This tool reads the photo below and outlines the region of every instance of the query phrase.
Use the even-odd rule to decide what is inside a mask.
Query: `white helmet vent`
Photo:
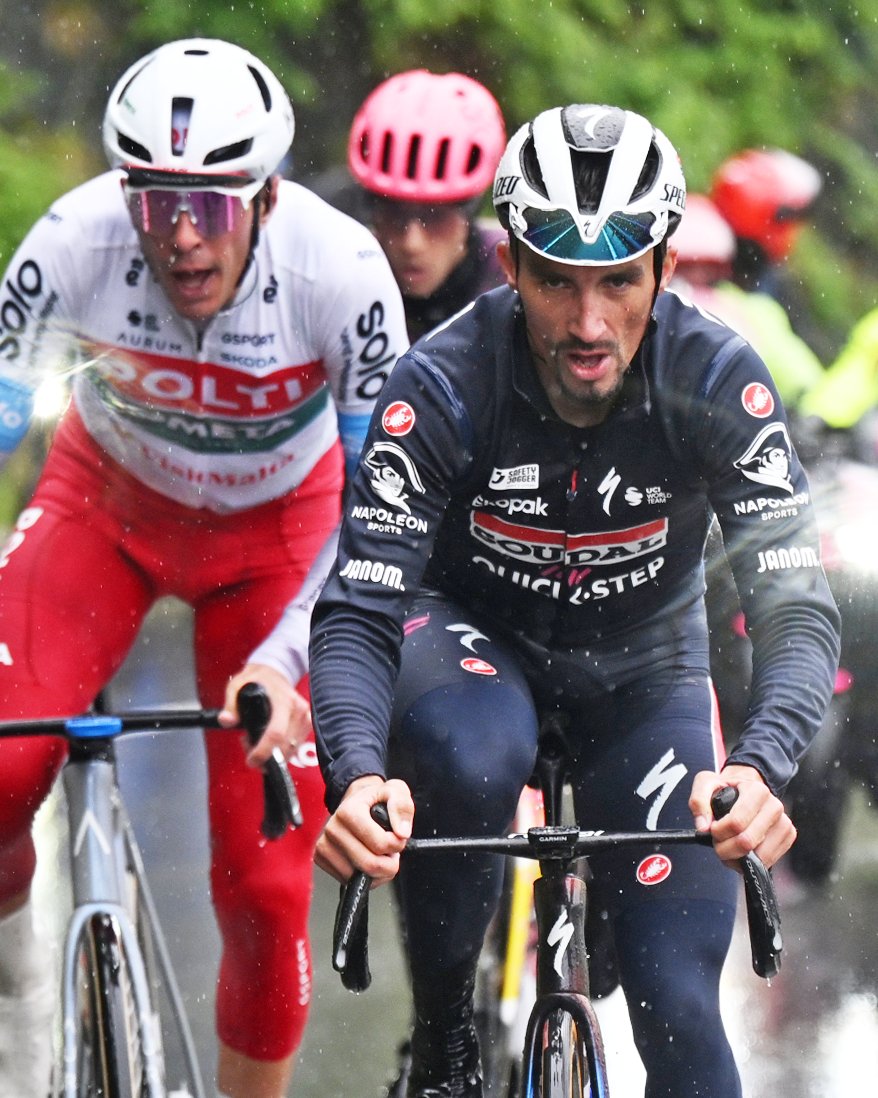
[[[171,146],[173,155],[178,156],[184,155],[187,141],[190,121],[194,102],[192,98],[177,97],[172,100],[171,132]]]

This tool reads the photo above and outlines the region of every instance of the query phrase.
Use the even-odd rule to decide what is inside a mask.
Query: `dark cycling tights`
[[[574,793],[580,827],[623,830],[692,827],[688,798],[694,773],[722,765],[706,658],[691,650],[660,663],[649,651],[627,681],[607,686],[587,677],[568,659],[547,659],[541,673],[464,611],[440,600],[425,600],[410,615],[396,692],[388,771],[408,782],[416,803],[415,835],[498,834],[509,828],[521,789],[533,771],[538,729],[537,692],[555,699],[570,717]],[[704,847],[676,846],[657,875],[649,851],[602,855],[591,860],[595,877],[589,898],[615,922],[621,974],[637,1043],[648,1071],[647,1098],[740,1098],[740,1084],[718,1008],[720,974],[733,929],[738,878]],[[477,955],[501,890],[502,858],[451,854],[402,860],[400,895],[408,950],[420,970],[448,970]]]
[[[616,920],[614,928],[621,975],[636,1045],[646,1068],[647,1080],[644,1098],[738,1098],[742,1092],[737,1070],[722,1024],[715,982],[705,979],[705,973],[719,971],[727,953],[735,907],[706,900],[686,901],[669,900],[647,904],[627,910]],[[667,932],[682,925],[688,928],[686,940],[681,943],[678,931]]]

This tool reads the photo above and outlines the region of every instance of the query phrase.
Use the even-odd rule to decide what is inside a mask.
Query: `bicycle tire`
[[[536,1002],[528,1027],[523,1065],[524,1075],[515,1095],[520,1098],[608,1098],[609,1091],[602,1037],[593,1008],[585,996],[567,992],[549,994]]]
[[[77,1093],[80,1098],[149,1098],[144,1083],[140,1038],[126,958],[117,926],[111,916],[101,912],[90,919],[83,932],[77,963],[77,1013],[78,1037]]]
[[[576,1022],[565,1010],[553,1011],[545,1023],[541,1091],[542,1098],[591,1098],[592,1093],[590,1072],[583,1039]]]

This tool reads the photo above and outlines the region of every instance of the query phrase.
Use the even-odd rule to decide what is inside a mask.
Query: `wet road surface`
[[[777,879],[786,948],[782,972],[768,987],[751,972],[748,947],[741,919],[722,988],[722,1005],[743,1077],[745,1098],[875,1098],[878,1082],[878,817],[859,797],[849,810],[842,858],[836,878],[825,889],[806,891],[778,870]],[[120,782],[141,845],[159,913],[186,1001],[208,1091],[212,1095],[215,1043],[212,1012],[218,936],[208,896],[204,761],[199,733],[186,731],[172,736],[133,736],[120,746]],[[335,883],[317,871],[311,926],[315,968],[315,993],[311,1017],[290,1094],[300,1098],[377,1098],[393,1072],[396,1045],[406,1032],[409,1007],[388,889],[374,893],[369,917],[373,987],[358,997],[344,990],[330,964],[330,938],[337,892]],[[184,704],[195,700],[186,654],[190,636],[188,615],[175,603],[161,604],[151,616],[134,652],[113,686],[111,704],[138,708],[153,704]],[[642,1073],[628,1033],[623,1001],[618,993],[600,1005],[609,1057],[614,1098],[642,1098]],[[63,854],[56,849],[62,836],[57,798],[42,811],[38,828],[41,857],[38,896],[50,928],[63,910]],[[168,1082],[174,1084],[173,1052]]]

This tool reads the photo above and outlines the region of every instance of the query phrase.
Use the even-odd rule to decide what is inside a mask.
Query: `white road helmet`
[[[576,265],[608,265],[628,262],[655,247],[675,230],[685,206],[686,186],[678,155],[666,136],[641,115],[615,107],[591,104],[549,109],[519,129],[510,140],[495,174],[493,202],[501,223],[530,249],[553,260]]]
[[[104,147],[111,166],[124,169],[138,185],[163,185],[171,174],[177,184],[190,187],[234,186],[265,181],[274,173],[290,148],[295,127],[291,102],[277,78],[259,59],[237,45],[213,39],[188,39],[165,44],[131,66],[118,81],[109,98],[103,125]]]

